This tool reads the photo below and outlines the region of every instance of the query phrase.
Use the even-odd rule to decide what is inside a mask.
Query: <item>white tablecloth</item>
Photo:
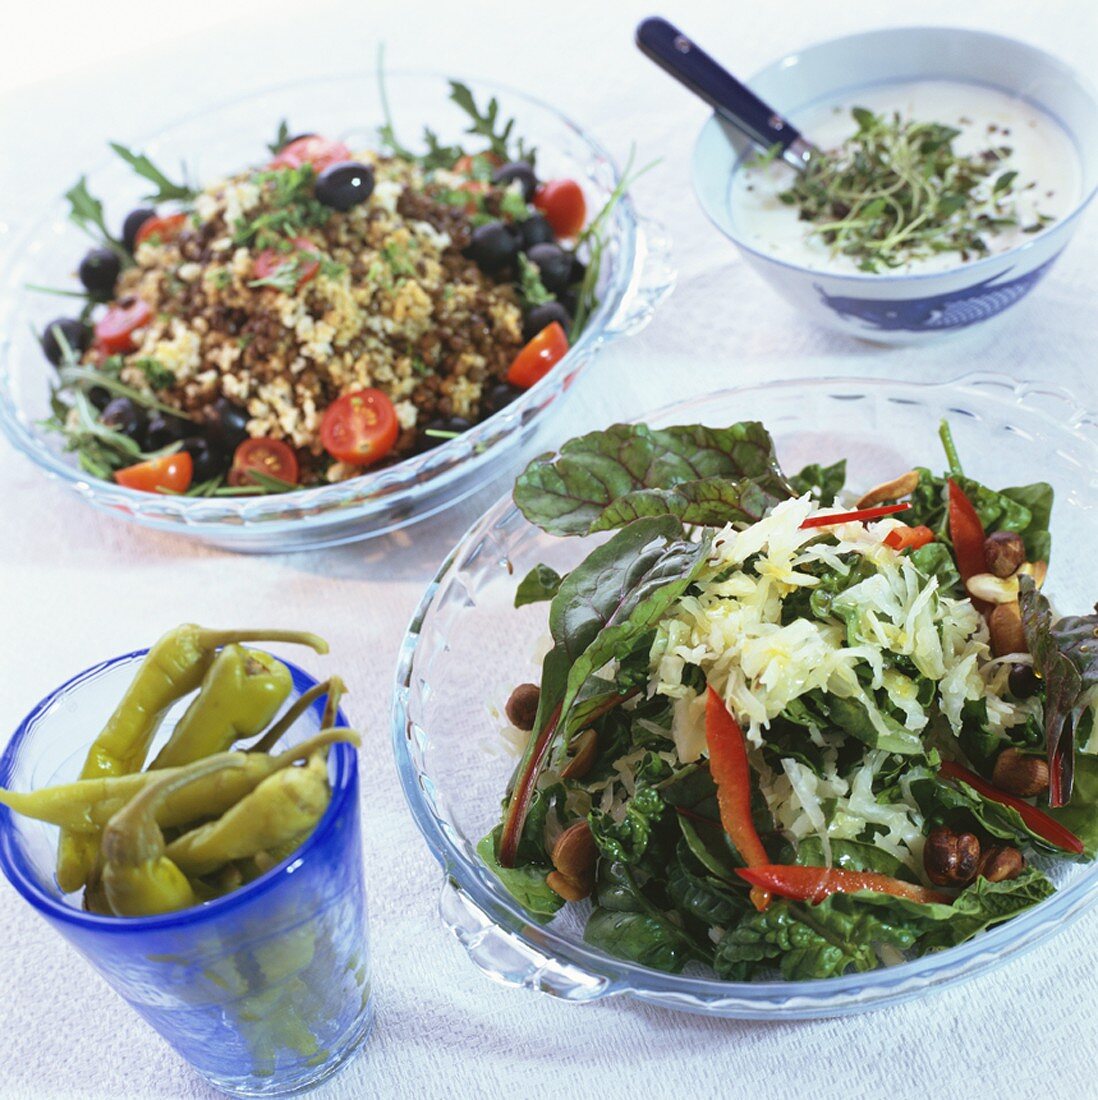
[[[485,504],[507,489],[504,477],[453,513],[391,538],[318,553],[260,558],[228,555],[93,514],[4,445],[0,449],[0,678],[0,730],[10,730],[35,701],[68,675],[104,657],[145,644],[177,621],[277,624],[322,630],[351,689],[350,713],[365,730],[363,814],[379,1018],[375,1035],[359,1060],[318,1094],[329,1097],[526,1095],[858,1097],[1098,1095],[1094,1071],[1098,913],[992,976],[923,1001],[855,1018],[783,1025],[697,1019],[620,1000],[579,1008],[491,984],[474,969],[435,914],[440,875],[402,803],[389,746],[389,692],[397,649],[406,622],[436,564]],[[641,160],[664,159],[636,188],[638,203],[667,222],[675,237],[679,287],[645,334],[614,347],[594,364],[545,438],[556,440],[689,394],[732,384],[821,373],[947,379],[978,368],[1059,382],[1096,407],[1098,221],[1092,218],[1041,289],[990,330],[918,350],[888,351],[806,327],[709,228],[690,193],[688,152],[706,111],[634,51],[631,28],[648,4],[454,2],[283,6],[239,0],[191,5],[116,0],[108,4],[44,4],[5,14],[5,97],[0,118],[0,218],[18,227],[45,197],[62,192],[109,138],[137,139],[183,111],[298,76],[368,67],[382,37],[393,65],[423,65],[510,81],[554,102],[591,128],[620,157],[636,139]],[[0,1096],[205,1096],[210,1092],[11,890],[0,880]],[[666,12],[745,75],[789,48],[880,23],[895,6],[852,0],[840,5],[790,0],[780,4],[679,3]],[[903,14],[918,22],[961,22],[1031,39],[1084,70],[1092,68],[1098,40],[1094,5],[1074,0],[1041,3],[930,0]],[[52,74],[47,82],[20,84],[36,71]]]

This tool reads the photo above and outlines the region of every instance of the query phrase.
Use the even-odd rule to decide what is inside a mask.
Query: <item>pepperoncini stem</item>
[[[335,690],[343,693],[343,681],[338,677],[334,677],[314,685],[295,700],[282,716],[264,734],[262,738],[249,747],[248,752],[269,752],[295,723],[300,719],[318,698]],[[333,722],[321,721],[322,728],[330,728]]]
[[[301,645],[311,648],[320,655],[326,655],[329,651],[328,643],[317,635],[309,632],[291,631],[271,629],[235,630],[215,630],[193,626],[189,628],[195,631],[195,640],[201,648],[211,650],[233,643],[262,642],[270,642]]]

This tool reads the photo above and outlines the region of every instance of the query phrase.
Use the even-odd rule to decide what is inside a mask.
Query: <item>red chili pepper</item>
[[[935,537],[934,532],[924,524],[913,527],[901,527],[895,528],[887,534],[883,540],[884,544],[897,551],[902,551],[906,549],[917,549],[934,541]]]
[[[962,580],[966,581],[975,574],[986,572],[986,564],[984,548],[985,534],[982,523],[971,501],[953,479],[948,479],[949,505],[949,528],[955,557]]]
[[[925,904],[936,903],[951,904],[952,898],[939,892],[877,873],[852,871],[843,868],[769,864],[762,866],[736,869],[738,874],[754,886],[791,899],[818,904],[832,893],[853,893],[864,891],[887,894]]]
[[[1085,850],[1083,842],[1067,828],[1039,809],[1017,797],[1002,791],[968,769],[952,761],[944,761],[940,767],[940,773],[950,779],[962,781],[987,798],[1015,809],[1030,830],[1052,844],[1064,850],[1082,854]]]
[[[770,859],[755,828],[751,812],[751,777],[744,736],[738,723],[714,688],[708,687],[706,708],[706,735],[711,775],[716,785],[722,827],[732,840],[740,855],[750,867],[768,864]],[[769,905],[770,896],[763,887],[751,890],[751,901],[760,912]]]
[[[807,518],[800,526],[801,529],[830,526],[848,522],[862,522],[908,510],[912,507],[908,501],[894,504],[829,515],[818,515]]]

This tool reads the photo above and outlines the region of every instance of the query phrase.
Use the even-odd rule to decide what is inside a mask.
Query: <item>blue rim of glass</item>
[[[695,140],[691,156],[693,187],[698,202],[709,221],[741,250],[769,264],[803,274],[861,285],[896,286],[903,283],[928,281],[962,273],[983,272],[1005,260],[1022,256],[1049,240],[1052,235],[1064,236],[1064,229],[1074,233],[1073,223],[1077,221],[1098,193],[1098,180],[1083,194],[1071,212],[1043,232],[1002,252],[940,271],[929,272],[869,274],[808,267],[784,260],[751,245],[722,225],[703,198],[698,183],[697,162],[700,148],[712,129],[721,125],[720,117],[713,113],[706,121]],[[843,42],[854,42],[884,35],[901,35],[934,32],[1008,44],[1026,49],[1057,68],[1086,94],[1098,111],[1098,94],[1090,82],[1077,70],[1049,52],[1010,36],[973,29],[921,25],[908,27],[883,28],[824,40],[782,56],[753,74],[747,83],[751,85],[764,74],[795,65],[802,55]],[[826,100],[831,95],[841,91],[921,79],[914,75],[897,74],[894,79],[864,83],[848,83],[795,108],[784,109],[794,114]],[[1019,96],[1056,120],[1082,156],[1077,136],[1044,105],[1028,96]],[[996,87],[1004,92],[1015,90],[981,81],[968,81],[978,87]],[[736,168],[742,158],[736,157]]]
[[[194,907],[158,916],[121,918],[90,913],[73,907],[44,890],[14,839],[13,811],[0,805],[0,868],[14,888],[47,918],[98,932],[128,934],[171,928],[216,919],[273,889],[326,839],[357,789],[357,753],[353,745],[341,742],[331,745],[332,774],[330,779],[331,793],[328,807],[311,834],[294,853],[255,880],[226,895]],[[146,656],[148,647],[101,662],[77,674],[44,697],[22,720],[0,757],[0,786],[7,786],[18,752],[41,716],[57,701],[100,674]],[[295,691],[300,695],[319,681],[297,666],[281,657],[277,658],[290,670]],[[348,727],[345,714],[339,708],[335,722],[336,727]],[[324,705],[323,695],[309,709],[320,716]]]
[[[631,193],[627,188],[616,205],[622,211],[621,258],[578,339],[554,367],[510,404],[452,440],[447,440],[422,455],[410,455],[392,466],[364,472],[337,484],[308,486],[271,496],[216,498],[222,514],[252,511],[260,501],[278,514],[265,519],[265,529],[295,525],[295,517],[280,514],[306,505],[319,492],[359,483],[367,486],[381,483],[384,491],[367,499],[384,501],[391,491],[384,483],[397,471],[428,471],[422,483],[436,490],[482,465],[486,455],[505,450],[515,442],[516,430],[541,416],[534,395],[543,395],[571,369],[583,370],[607,338],[607,327],[629,297],[630,291],[642,274],[637,266],[639,221]],[[473,88],[514,97],[554,116],[588,148],[592,164],[606,163],[616,188],[625,178],[617,162],[600,141],[571,118],[546,101],[499,81],[447,74],[429,69],[399,68],[384,71],[387,80],[395,77],[461,79]],[[154,144],[163,133],[250,101],[299,87],[377,76],[375,71],[367,70],[286,81],[179,115],[153,132],[135,140],[138,148]],[[51,452],[42,449],[16,417],[9,417],[0,403],[0,422],[10,443],[49,472],[69,482],[87,482],[89,475]],[[60,200],[6,245],[3,252],[16,254],[55,217]],[[149,494],[108,482],[110,489],[124,499],[147,502]],[[447,466],[442,464],[447,455],[455,455],[462,443],[472,447],[471,453]],[[89,168],[89,175],[114,162],[104,157]],[[195,498],[195,510],[210,506],[209,498]],[[0,353],[9,354],[10,340],[0,339]],[[535,415],[522,419],[530,407],[536,408]],[[513,420],[515,426],[500,433],[502,428]],[[223,524],[218,518],[211,526],[218,528]]]
[[[792,980],[726,981],[712,976],[664,972],[612,956],[563,936],[549,925],[537,924],[476,855],[463,853],[451,825],[443,823],[427,801],[424,782],[409,745],[414,738],[407,702],[423,627],[439,589],[466,549],[488,534],[498,523],[519,513],[506,494],[468,528],[438,568],[411,617],[399,652],[391,714],[391,737],[400,784],[416,825],[440,867],[496,926],[539,953],[580,968],[585,974],[605,979],[610,985],[598,994],[627,993],[668,1007],[672,998],[682,1010],[705,1013],[707,1004],[719,1006],[723,999],[735,1002],[736,1010],[726,1015],[740,1019],[817,1018],[868,1010],[910,1000],[937,988],[976,978],[1003,961],[1037,947],[1098,904],[1098,882],[1074,882],[1058,889],[1050,898],[958,945],[873,970],[820,979]],[[909,392],[912,400],[957,388],[977,374],[946,382],[899,381],[887,378],[837,377],[780,380],[718,391],[727,394],[747,394],[758,389],[786,389],[798,395],[805,385],[836,390],[890,387]],[[704,394],[669,404],[636,419],[643,421],[667,417],[716,395]],[[1031,409],[1053,424],[1070,431],[1057,418]],[[979,395],[991,401],[1002,400],[984,390]]]

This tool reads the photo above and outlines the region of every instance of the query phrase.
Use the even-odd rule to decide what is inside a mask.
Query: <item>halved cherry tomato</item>
[[[316,276],[320,268],[319,260],[313,258],[299,257],[299,253],[315,254],[317,246],[306,237],[293,238],[294,252],[284,253],[272,248],[261,251],[255,258],[253,267],[256,279],[267,279],[285,265],[298,260],[298,278],[296,286],[298,290]]]
[[[887,534],[883,540],[884,544],[895,550],[900,551],[907,549],[917,549],[934,541],[935,537],[933,530],[923,524],[914,527],[906,526],[895,528]]]
[[[135,236],[134,243],[135,249],[151,238],[155,237],[159,243],[165,243],[174,239],[185,225],[187,218],[185,212],[162,216],[156,215],[150,217],[142,223]]]
[[[114,473],[115,481],[126,488],[149,492],[162,492],[183,493],[190,487],[193,475],[193,459],[187,451],[182,450],[175,453],[152,459],[119,470]]]
[[[259,483],[251,476],[251,471],[257,471],[291,484],[297,484],[299,476],[299,465],[294,450],[283,441],[272,438],[249,438],[240,443],[234,453],[233,462],[228,478],[229,484],[238,487]]]
[[[281,149],[269,164],[269,168],[298,168],[307,163],[318,173],[323,169],[332,164],[353,159],[351,151],[345,144],[316,135],[306,135],[291,142]]]
[[[148,323],[152,315],[152,308],[142,299],[135,296],[111,305],[94,326],[94,344],[97,349],[110,354],[119,354],[131,351],[136,347],[133,337],[133,333]]]
[[[494,168],[499,167],[504,163],[503,158],[493,151],[488,150],[482,153],[471,155],[462,155],[455,163],[452,170],[456,173],[470,175],[474,173],[477,161],[485,161]]]
[[[554,321],[544,328],[522,348],[509,367],[506,378],[509,383],[521,389],[528,389],[543,378],[567,353],[569,346],[567,335],[559,322]]]
[[[574,237],[582,230],[586,217],[586,204],[583,192],[579,185],[571,179],[559,179],[544,182],[537,187],[533,202],[535,207],[541,211],[558,237]]]
[[[326,450],[336,459],[347,464],[363,466],[371,465],[382,458],[392,449],[399,435],[400,427],[395,408],[391,400],[381,390],[370,388],[343,395],[330,405],[324,414],[321,424],[321,441]]]

